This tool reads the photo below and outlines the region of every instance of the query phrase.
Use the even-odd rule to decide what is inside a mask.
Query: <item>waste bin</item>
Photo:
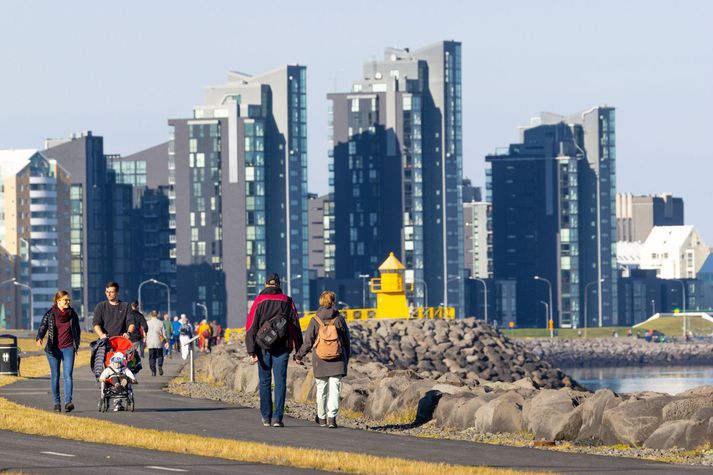
[[[10,344],[0,341],[0,375],[6,375],[19,376],[19,371],[20,360],[19,357],[19,351],[17,343],[17,337],[10,334],[1,334],[0,339],[11,340]]]

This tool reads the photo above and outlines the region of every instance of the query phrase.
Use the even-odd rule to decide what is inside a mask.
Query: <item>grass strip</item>
[[[117,445],[184,454],[202,456],[209,454],[213,457],[242,462],[255,463],[356,474],[371,474],[375,473],[392,474],[427,475],[446,471],[450,475],[472,474],[485,475],[503,475],[541,473],[417,461],[391,457],[382,457],[365,454],[281,446],[255,442],[199,436],[175,432],[144,429],[102,420],[94,420],[63,414],[56,414],[31,408],[0,398],[0,429],[27,434],[111,445]],[[47,371],[47,363],[44,355],[23,359],[23,375],[31,377],[44,375]],[[12,383],[22,378],[10,377],[0,377],[0,386]],[[88,364],[89,355],[83,356],[80,352],[77,366]],[[116,444],[116,433],[122,433],[121,444]]]

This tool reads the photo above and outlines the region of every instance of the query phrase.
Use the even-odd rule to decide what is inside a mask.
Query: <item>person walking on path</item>
[[[43,340],[47,336],[45,351],[51,371],[51,387],[55,412],[62,412],[59,381],[60,373],[60,362],[62,366],[64,386],[65,411],[70,412],[75,408],[72,401],[73,391],[73,370],[75,357],[80,345],[81,332],[78,315],[70,305],[71,301],[68,291],[60,290],[54,296],[54,305],[44,314],[36,336],[36,345],[42,348]]]
[[[136,351],[144,358],[145,354],[146,340],[146,335],[148,330],[148,326],[146,318],[140,311],[138,301],[133,301],[131,304],[131,308],[129,316],[129,322],[134,324],[133,331],[129,332],[129,338]]]
[[[169,318],[169,314],[164,314],[162,323],[164,327],[165,338],[164,347],[164,356],[169,356],[167,357],[172,358],[173,333],[173,326]]]
[[[180,335],[181,321],[180,323],[179,318],[177,315],[173,317],[172,327],[173,333],[173,339],[172,343],[175,351],[179,352],[181,351],[179,335]]]
[[[302,334],[300,330],[298,313],[292,299],[281,291],[279,275],[271,272],[266,279],[265,287],[253,302],[246,323],[246,348],[252,364],[258,364],[260,407],[263,426],[284,427],[283,420],[286,391],[287,367],[290,352],[295,351],[302,346]],[[274,375],[274,407],[271,388]],[[268,338],[271,331],[274,338]]]
[[[122,336],[129,339],[130,333],[134,331],[134,324],[130,320],[130,305],[118,299],[119,288],[119,284],[113,281],[108,283],[105,288],[105,292],[107,300],[97,304],[94,311],[93,322],[93,328],[98,337],[101,339],[112,336]]]
[[[180,351],[183,360],[187,360],[191,346],[194,342],[189,342],[193,336],[193,328],[188,319],[186,314],[182,314],[180,319],[179,334]]]
[[[158,362],[158,371],[159,375],[163,375],[163,369],[162,369],[164,358],[163,353],[163,349],[166,339],[166,335],[163,321],[158,318],[158,314],[156,311],[152,311],[148,320],[146,336],[146,345],[149,351],[149,362],[152,376],[156,376],[157,364]]]
[[[210,340],[212,337],[212,329],[210,325],[207,321],[207,319],[203,319],[199,325],[197,332],[199,336],[199,344],[201,352],[210,352]]]
[[[337,428],[336,418],[339,407],[339,397],[341,380],[347,373],[350,354],[350,337],[347,322],[335,308],[336,294],[331,291],[325,291],[320,295],[319,302],[320,306],[304,334],[304,342],[295,357],[297,362],[301,364],[306,354],[312,351],[312,365],[316,388],[316,399],[317,411],[316,422],[322,427]]]

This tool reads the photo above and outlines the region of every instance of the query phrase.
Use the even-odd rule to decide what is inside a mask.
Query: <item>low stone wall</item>
[[[572,339],[558,338],[535,338],[518,340],[519,346],[555,366],[567,368],[590,367],[662,366],[713,365],[713,342],[690,342],[652,343],[633,337]]]

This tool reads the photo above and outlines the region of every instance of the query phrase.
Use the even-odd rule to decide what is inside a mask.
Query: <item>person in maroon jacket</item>
[[[246,324],[246,348],[253,364],[258,363],[260,403],[260,409],[263,426],[283,427],[283,418],[286,393],[286,387],[287,369],[290,352],[299,349],[302,345],[302,334],[300,329],[298,312],[291,298],[281,291],[279,274],[271,273],[266,280],[265,287],[256,298],[251,307]],[[268,348],[261,347],[257,339],[258,332],[268,321],[281,315],[287,319],[287,329],[285,337],[277,340]],[[271,391],[273,374],[275,399],[273,404]]]
[[[73,371],[75,356],[80,344],[81,332],[78,315],[70,305],[71,301],[68,291],[60,290],[54,295],[54,305],[44,314],[36,336],[36,345],[42,347],[43,339],[47,336],[45,351],[51,370],[51,387],[54,403],[54,412],[61,412],[61,405],[59,381],[61,361],[64,384],[65,412],[70,412],[75,408],[72,402],[73,388]]]

